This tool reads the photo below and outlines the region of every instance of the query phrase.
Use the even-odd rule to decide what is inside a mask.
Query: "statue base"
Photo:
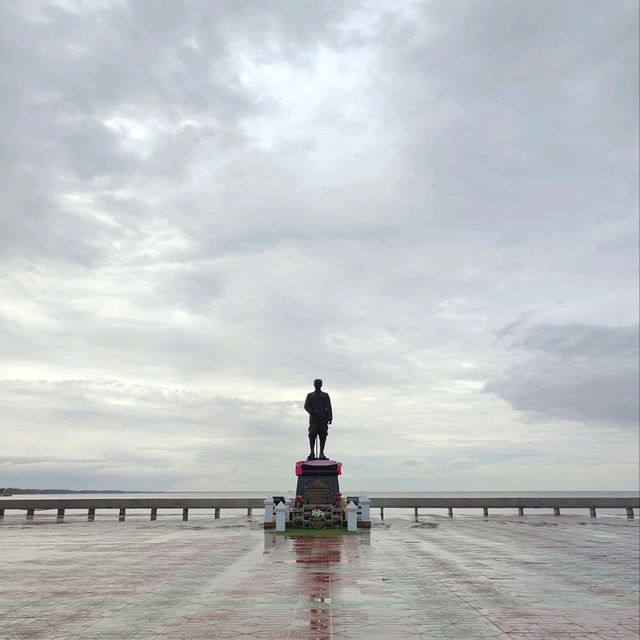
[[[297,461],[295,467],[297,479],[296,497],[291,516],[291,523],[293,527],[314,528],[320,527],[320,523],[312,521],[310,512],[320,510],[325,513],[325,521],[322,528],[344,528],[344,507],[339,488],[338,476],[342,474],[342,463],[331,460],[303,460]]]

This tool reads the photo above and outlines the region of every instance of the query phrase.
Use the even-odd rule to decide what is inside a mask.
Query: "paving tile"
[[[88,522],[70,517],[63,526],[53,522],[33,527],[7,515],[0,525],[0,548],[4,570],[0,575],[0,639],[7,640],[38,638],[49,640],[108,640],[129,639],[180,640],[206,639],[251,640],[479,640],[638,639],[638,521],[604,517],[595,522],[570,517],[422,518],[430,525],[417,527],[411,518],[387,518],[384,524],[375,524],[370,534],[346,537],[285,538],[264,533],[257,520],[238,517],[213,522],[194,516],[188,524],[168,521]]]

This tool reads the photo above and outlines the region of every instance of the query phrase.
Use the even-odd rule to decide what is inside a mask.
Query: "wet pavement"
[[[39,513],[30,525],[17,515],[6,515],[0,526],[0,639],[44,638],[77,640],[102,638],[209,639],[341,640],[470,639],[638,639],[638,558],[639,522],[606,516],[595,519],[565,516],[465,516],[459,517],[421,516],[418,522],[406,516],[375,522],[371,533],[351,536],[292,538],[263,533],[260,516],[214,519],[204,515],[183,523],[174,515],[149,523],[143,515],[118,523],[110,513],[89,524],[79,515],[60,523]]]

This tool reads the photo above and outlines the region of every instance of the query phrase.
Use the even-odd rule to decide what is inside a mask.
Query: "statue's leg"
[[[318,431],[317,424],[314,422],[310,424],[308,432],[310,449],[310,455],[308,456],[308,460],[316,460],[315,451],[316,440],[318,435]]]
[[[320,457],[324,457],[324,449],[327,437],[328,430],[328,426],[323,424],[323,428],[319,428],[320,450]]]
[[[325,434],[320,435],[320,455],[324,455],[324,449],[326,441],[327,436],[326,432]]]

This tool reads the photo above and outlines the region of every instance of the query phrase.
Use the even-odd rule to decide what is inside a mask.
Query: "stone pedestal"
[[[271,496],[264,500],[264,529],[270,529],[275,528],[275,519],[274,502]]]
[[[371,524],[370,507],[371,501],[368,497],[364,496],[360,496],[359,501],[361,512],[361,519],[358,523],[358,526],[362,528],[371,528]]]
[[[342,473],[342,463],[332,460],[316,460],[312,461],[297,461],[296,466],[297,483],[295,505],[293,513],[293,526],[311,527],[310,515],[313,509],[318,508],[326,514],[323,528],[340,528],[344,526],[343,503],[340,494],[338,477]]]
[[[354,502],[350,502],[346,508],[347,516],[347,529],[349,532],[353,532],[357,531],[357,514],[358,508]]]
[[[315,460],[313,461],[297,461],[296,466],[296,474],[298,478],[296,493],[296,502],[311,506],[322,505],[334,505],[340,497],[338,477],[341,473],[342,463],[331,460]]]
[[[281,502],[275,508],[276,527],[276,531],[281,532],[285,532],[287,516],[288,509],[285,503]]]

